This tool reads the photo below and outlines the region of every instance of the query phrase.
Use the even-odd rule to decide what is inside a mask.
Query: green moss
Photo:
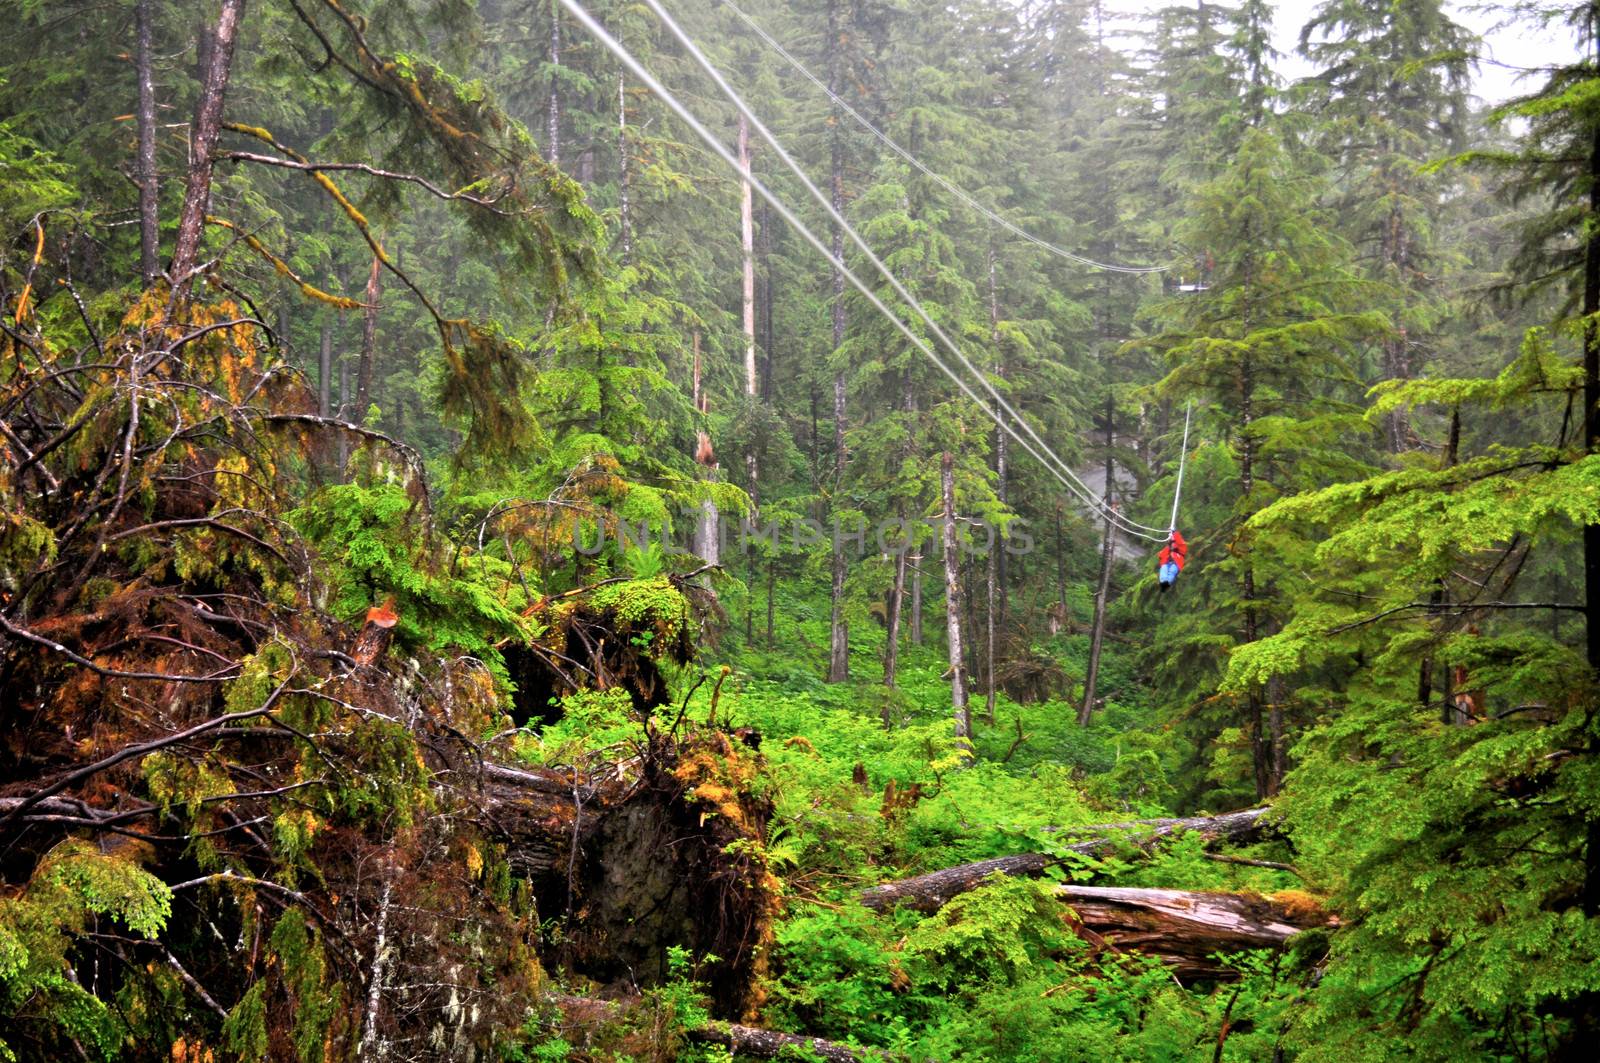
[[[619,634],[631,637],[649,634],[659,637],[666,644],[689,632],[691,621],[690,604],[665,576],[647,579],[629,580],[600,587],[588,595],[588,605],[594,610],[608,615]]]

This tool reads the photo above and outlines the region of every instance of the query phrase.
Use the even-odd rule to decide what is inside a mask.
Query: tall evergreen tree
[[[1231,482],[1209,484],[1226,499],[1230,514],[1221,527],[1196,534],[1192,556],[1208,607],[1162,625],[1157,643],[1172,647],[1170,660],[1175,666],[1189,648],[1211,655],[1257,641],[1279,622],[1281,568],[1259,550],[1247,520],[1275,498],[1329,477],[1345,478],[1361,469],[1342,434],[1355,424],[1347,351],[1374,327],[1374,315],[1357,311],[1347,247],[1323,226],[1315,208],[1317,186],[1268,128],[1247,132],[1237,155],[1225,172],[1195,196],[1188,246],[1204,249],[1214,262],[1208,290],[1174,296],[1155,313],[1162,328],[1149,343],[1164,354],[1170,368],[1160,391],[1171,399],[1203,402],[1205,435],[1222,440]],[[1284,700],[1259,685],[1241,689],[1235,722],[1249,742],[1256,797],[1271,797],[1282,784],[1288,740]],[[1217,672],[1192,676],[1187,686],[1204,697]],[[1207,488],[1196,484],[1192,494],[1203,499]]]
[[[1430,159],[1458,148],[1466,119],[1468,77],[1476,40],[1447,14],[1442,0],[1391,3],[1387,0],[1327,0],[1301,32],[1301,51],[1322,69],[1308,84],[1320,122],[1315,138],[1336,163],[1342,178],[1338,201],[1345,234],[1354,243],[1368,275],[1386,287],[1393,328],[1382,341],[1381,378],[1410,379],[1431,354],[1435,335],[1451,308],[1438,278],[1447,267],[1438,231],[1444,196],[1439,180],[1424,169]],[[1394,412],[1386,426],[1389,450],[1398,453],[1415,447],[1402,413]]]

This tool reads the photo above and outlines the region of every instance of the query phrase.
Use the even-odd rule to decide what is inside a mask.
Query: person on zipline
[[[1170,532],[1168,541],[1158,554],[1158,578],[1160,591],[1165,592],[1173,585],[1186,560],[1187,544],[1180,532],[1175,529]]]

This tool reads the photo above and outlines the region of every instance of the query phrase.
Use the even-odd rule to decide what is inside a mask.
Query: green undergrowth
[[[1055,698],[1025,704],[999,694],[991,724],[981,690],[973,696],[974,755],[966,756],[955,740],[944,652],[930,611],[926,645],[903,644],[895,688],[880,682],[885,631],[869,619],[852,624],[852,681],[824,683],[828,613],[826,600],[779,584],[770,646],[760,594],[754,639],[744,637],[743,598],[725,593],[728,623],[698,661],[670,673],[673,697],[656,712],[656,728],[715,726],[759,735],[763,786],[775,804],[766,844],[767,865],[784,881],[783,909],[775,929],[762,1023],[925,1060],[1169,1060],[1211,1058],[1225,1015],[1251,1015],[1227,1037],[1225,1059],[1271,1059],[1283,1018],[1301,984],[1298,955],[1240,954],[1225,961],[1239,972],[1231,981],[1180,986],[1162,964],[1081,933],[1051,890],[1057,882],[1271,893],[1304,886],[1288,871],[1215,861],[1196,835],[1178,835],[1153,848],[1124,844],[1088,857],[1071,851],[1073,828],[1177,813],[1173,776],[1184,764],[1158,723],[1128,643],[1111,642],[1102,661],[1101,689],[1108,697],[1087,728],[1076,723],[1088,636],[1066,634],[1037,642],[1032,651],[1055,659],[1070,680]],[[885,881],[986,858],[1033,851],[1053,853],[1061,862],[1038,880],[1000,880],[958,898],[936,914],[876,913],[860,904],[860,890]],[[532,763],[559,764],[616,754],[638,735],[629,700],[611,691],[567,696],[560,720],[517,737],[518,749]],[[638,1045],[642,1035],[677,1038],[679,1059],[717,1059],[719,1050],[691,1043],[695,976],[684,971],[614,1029],[618,1044]],[[1281,843],[1266,843],[1241,853],[1284,860]],[[535,1021],[527,1033],[553,1038],[559,1031]]]

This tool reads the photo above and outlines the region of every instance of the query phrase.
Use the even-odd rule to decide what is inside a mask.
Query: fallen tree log
[[[1221,892],[1197,892],[1157,889],[1100,887],[1066,884],[1056,887],[1057,896],[1071,906],[1081,926],[1116,950],[1134,950],[1163,960],[1178,977],[1216,977],[1229,973],[1213,958],[1215,954],[1281,946],[1301,930],[1336,926],[1338,922],[1307,895],[1292,892],[1271,897]]]
[[[862,892],[859,898],[866,907],[882,912],[903,904],[923,913],[935,912],[955,896],[976,888],[995,873],[1019,876],[1036,876],[1061,860],[1058,855],[1034,852],[980,861],[874,886]],[[1065,851],[1093,856],[1120,844],[1148,845],[1156,840],[1181,831],[1194,831],[1209,840],[1245,841],[1260,834],[1268,808],[1263,807],[1216,816],[1144,820],[1060,829],[1063,834],[1093,834],[1097,837],[1064,846]]]

